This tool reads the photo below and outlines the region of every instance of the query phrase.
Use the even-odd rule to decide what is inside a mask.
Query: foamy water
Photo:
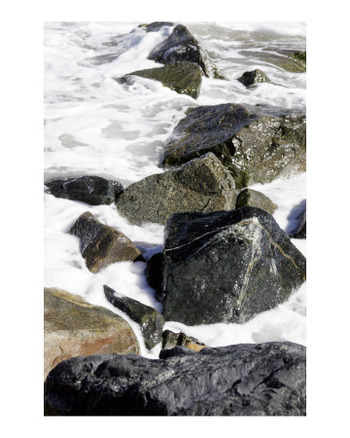
[[[270,61],[281,55],[277,50],[305,50],[305,25],[300,23],[183,23],[199,40],[227,80],[203,79],[200,96],[197,100],[170,90],[156,81],[137,78],[131,87],[121,84],[114,79],[136,70],[161,66],[146,58],[153,48],[173,31],[171,25],[159,31],[147,33],[137,26],[141,23],[72,23],[47,23],[45,30],[45,181],[57,177],[84,175],[96,175],[120,181],[125,187],[151,174],[163,172],[158,163],[163,144],[189,107],[229,102],[254,104],[263,103],[290,108],[306,108],[305,73],[288,73]],[[147,257],[162,249],[164,227],[156,224],[131,225],[119,214],[116,206],[90,206],[80,202],[56,198],[45,193],[45,286],[61,288],[84,297],[90,303],[104,306],[127,319],[137,334],[143,355],[156,358],[160,345],[148,352],[144,344],[138,326],[104,299],[103,285],[107,284],[118,292],[161,310],[161,304],[156,301],[154,290],[148,286],[144,274],[145,264],[125,262],[113,264],[97,274],[93,274],[88,270],[80,253],[78,239],[66,233],[82,212],[90,211],[102,222],[117,228],[144,249]],[[165,328],[184,332],[211,346],[226,345],[243,342],[258,342],[286,340],[306,344],[305,325],[306,288],[304,284],[287,302],[270,311],[262,313],[245,324],[215,324],[197,327],[188,327],[176,322],[167,322]],[[281,227],[288,231],[294,224],[295,214],[306,199],[306,176],[302,174],[292,178],[252,187],[268,195],[279,207],[274,216]],[[259,67],[269,76],[271,82],[248,90],[236,79],[244,72]],[[293,239],[293,243],[306,255],[306,241]]]

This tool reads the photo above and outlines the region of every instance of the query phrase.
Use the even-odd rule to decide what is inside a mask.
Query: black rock
[[[156,297],[158,301],[163,302],[163,279],[164,261],[164,257],[163,253],[157,253],[150,257],[147,261],[146,269],[145,272],[146,278],[149,284],[156,292]]]
[[[188,325],[197,325],[224,322],[243,323],[259,313],[271,309],[288,299],[289,295],[305,281],[306,271],[306,259],[291,242],[288,236],[278,225],[272,216],[263,210],[252,207],[244,207],[233,211],[208,213],[179,213],[172,215],[165,229],[163,285],[163,313],[166,320],[178,321]]]
[[[100,355],[72,358],[58,364],[49,374],[45,383],[45,415],[84,416],[90,415],[117,416],[230,416],[306,416],[306,386],[305,347],[288,342],[282,343],[276,342],[261,344],[245,344],[216,348],[206,348],[197,353],[180,346],[163,352],[161,359],[152,360],[134,354],[122,355]]]
[[[238,79],[243,85],[247,87],[257,83],[270,82],[269,78],[267,76],[264,72],[259,69],[256,69],[256,70],[244,72],[242,76]]]
[[[223,78],[214,64],[209,57],[201,47],[198,42],[185,26],[179,24],[174,29],[171,35],[153,49],[147,58],[163,64],[172,64],[178,61],[188,61],[198,64],[201,68],[205,76],[215,78]]]
[[[258,105],[254,106],[229,103],[211,106],[201,106],[189,109],[186,117],[181,120],[175,128],[172,135],[165,144],[161,165],[168,167],[179,165],[209,152],[213,152],[231,173],[234,179],[237,188],[242,188],[255,183],[266,183],[282,176],[289,176],[295,173],[305,171],[306,161],[306,130],[305,113],[294,110],[285,110],[280,108],[264,105]]]
[[[124,312],[134,321],[139,325],[147,348],[151,349],[157,344],[162,341],[162,333],[165,320],[163,316],[153,308],[128,297],[115,295],[115,291],[107,285],[104,285],[104,292],[107,299],[110,303]]]
[[[91,205],[110,204],[115,201],[115,200],[123,190],[122,184],[116,181],[108,180],[98,176],[85,176],[77,178],[56,179],[46,182],[45,184],[48,188],[50,193],[56,197],[63,198],[85,202]]]

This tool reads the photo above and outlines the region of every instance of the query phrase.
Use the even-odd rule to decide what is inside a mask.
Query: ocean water
[[[196,99],[174,92],[155,81],[137,77],[132,86],[126,86],[114,80],[136,70],[162,66],[146,58],[151,50],[171,33],[172,26],[163,27],[160,31],[146,33],[137,22],[50,22],[45,25],[45,142],[44,169],[45,181],[58,177],[89,175],[97,175],[118,181],[127,186],[151,174],[164,172],[158,165],[163,145],[189,107],[225,103],[269,104],[287,108],[306,109],[306,74],[286,72],[279,65],[288,50],[306,50],[306,23],[257,23],[183,22],[198,40],[227,80],[203,78],[200,96]],[[44,193],[44,234],[45,242],[44,265],[44,287],[57,287],[82,296],[90,303],[104,306],[127,319],[139,338],[142,356],[158,357],[160,344],[150,351],[146,349],[138,326],[105,299],[103,291],[104,284],[127,296],[160,310],[163,306],[156,300],[154,290],[148,286],[144,273],[145,264],[126,262],[113,264],[97,274],[90,273],[80,253],[78,239],[66,232],[83,211],[90,211],[103,223],[115,227],[124,233],[150,256],[162,249],[164,227],[156,224],[131,225],[120,215],[115,205],[90,206],[80,202],[56,198],[52,195]],[[221,346],[244,342],[291,341],[306,345],[306,283],[293,293],[288,301],[244,324],[217,324],[189,327],[174,321],[167,322],[164,328],[176,331],[182,331],[209,346]],[[286,232],[294,227],[296,215],[306,201],[306,173],[287,179],[278,179],[269,184],[257,184],[251,187],[266,194],[279,206],[273,217]],[[245,71],[261,68],[272,81],[247,90],[237,79]],[[306,240],[292,239],[293,243],[306,256]]]

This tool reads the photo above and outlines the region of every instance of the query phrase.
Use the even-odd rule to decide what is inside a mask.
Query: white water
[[[45,30],[45,181],[56,177],[91,174],[117,180],[126,186],[149,175],[164,171],[157,166],[162,145],[189,107],[227,102],[256,104],[263,103],[290,108],[305,108],[305,73],[288,73],[268,61],[262,61],[258,53],[280,49],[305,50],[305,25],[301,23],[184,23],[199,40],[225,77],[226,81],[203,78],[201,93],[197,100],[174,92],[155,81],[138,78],[130,88],[113,80],[135,70],[161,66],[147,59],[150,50],[171,32],[171,27],[148,33],[137,27],[139,23],[72,23],[47,23]],[[143,263],[117,263],[96,274],[89,272],[79,251],[78,239],[65,233],[82,212],[90,211],[102,222],[117,228],[144,248],[148,248],[147,255],[160,251],[163,239],[163,227],[156,224],[146,224],[141,227],[131,225],[119,215],[116,206],[91,206],[79,202],[61,199],[45,193],[45,286],[61,288],[84,297],[89,302],[104,306],[126,318],[137,333],[143,356],[156,357],[160,347],[147,351],[141,338],[139,327],[105,300],[103,289],[104,284],[145,304],[161,309],[145,279]],[[165,327],[177,331],[181,330],[211,346],[227,345],[235,343],[286,340],[306,344],[305,325],[306,291],[305,284],[292,295],[289,301],[268,312],[262,314],[245,324],[216,324],[198,327],[188,327],[175,322],[167,322]],[[269,196],[279,207],[274,216],[281,227],[286,230],[292,227],[294,219],[288,216],[306,199],[306,178],[304,174],[289,179],[252,187]],[[261,67],[273,82],[249,90],[236,80],[243,72]],[[307,242],[295,239],[293,243],[305,254]]]

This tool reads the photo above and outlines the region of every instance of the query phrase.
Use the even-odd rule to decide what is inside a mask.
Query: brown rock
[[[139,347],[137,339],[129,324],[119,316],[107,309],[89,304],[81,297],[56,288],[46,288],[44,295],[44,348],[45,352],[44,369],[45,378],[50,370],[63,360],[77,356],[86,356],[94,354],[100,354],[119,353],[123,354],[132,353],[139,353]]]
[[[79,237],[81,244],[81,252],[86,261],[86,265],[91,272],[96,273],[113,263],[123,261],[133,261],[139,257],[141,253],[137,247],[122,233],[114,228],[100,223],[90,212],[84,212],[77,220],[68,233]]]

